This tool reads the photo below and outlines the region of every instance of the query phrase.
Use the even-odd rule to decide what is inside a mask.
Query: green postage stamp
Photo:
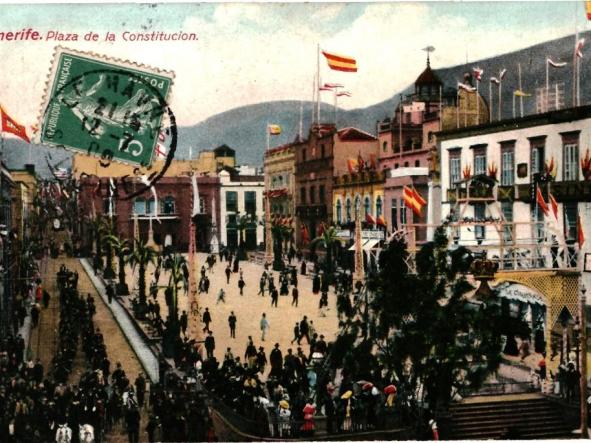
[[[104,162],[116,161],[146,167],[151,164],[162,126],[169,113],[168,100],[174,76],[171,72],[159,70],[130,62],[109,58],[91,53],[86,53],[58,47],[55,53],[42,107],[39,126],[41,143],[99,157]]]

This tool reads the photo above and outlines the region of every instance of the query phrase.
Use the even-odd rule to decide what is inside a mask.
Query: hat
[[[347,390],[341,397],[341,399],[345,400],[350,399],[353,393],[351,390]]]
[[[289,409],[289,404],[286,400],[282,400],[279,402],[279,406],[283,409]]]
[[[397,392],[397,388],[392,384],[387,386],[384,389],[384,393],[388,395],[390,394],[394,394]]]
[[[274,347],[275,346],[277,349],[279,347],[279,343],[275,343]]]

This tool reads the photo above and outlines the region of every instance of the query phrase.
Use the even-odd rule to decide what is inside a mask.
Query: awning
[[[503,282],[492,289],[495,289],[500,297],[521,302],[546,306],[547,304],[545,297],[533,289],[521,284],[509,282]]]
[[[371,250],[378,244],[380,240],[374,239],[362,239],[362,250],[367,251]],[[350,251],[354,251],[356,246],[354,243],[349,249]]]

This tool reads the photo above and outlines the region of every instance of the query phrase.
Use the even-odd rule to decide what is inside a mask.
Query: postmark
[[[167,104],[174,77],[173,73],[95,54],[58,47],[55,53],[42,107],[39,124],[39,142],[51,146],[59,147],[97,157],[102,166],[107,166],[112,160],[133,165],[139,168],[150,168],[165,124],[174,126],[174,118]],[[158,174],[153,172],[150,181]]]

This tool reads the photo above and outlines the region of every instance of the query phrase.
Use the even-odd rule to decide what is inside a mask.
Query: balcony
[[[344,175],[333,177],[333,183],[335,186],[350,185],[360,185],[376,183],[382,183],[385,179],[385,172],[378,170],[368,170],[358,173],[346,174]]]
[[[554,182],[551,182],[549,186],[552,194],[558,202],[591,202],[591,182],[585,181],[558,181]],[[516,199],[524,202],[531,203],[535,190],[535,184],[530,183],[517,185],[517,194]],[[541,190],[545,195],[545,185],[541,185]]]

